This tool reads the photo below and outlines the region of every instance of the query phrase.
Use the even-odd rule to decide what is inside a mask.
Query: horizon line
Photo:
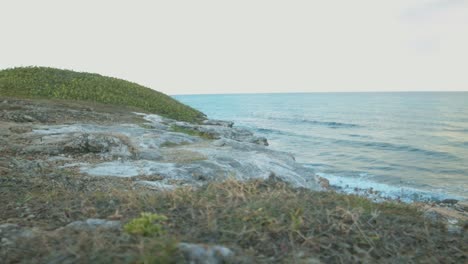
[[[206,95],[250,95],[273,94],[313,94],[318,93],[322,94],[329,93],[467,93],[468,90],[462,91],[456,91],[452,90],[446,91],[435,90],[421,91],[414,91],[408,90],[410,91],[324,91],[302,92],[257,92],[235,93],[237,92],[231,93],[230,92],[224,93],[192,93],[170,94],[167,95],[174,96],[185,96]]]

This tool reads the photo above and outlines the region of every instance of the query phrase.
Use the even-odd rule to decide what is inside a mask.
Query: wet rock
[[[183,255],[185,259],[188,263],[199,264],[210,264],[227,263],[234,258],[234,252],[228,248],[221,246],[212,246],[197,244],[179,243],[178,248]]]
[[[114,230],[119,230],[121,227],[121,222],[119,221],[114,221],[102,219],[93,219],[91,218],[84,221],[76,221],[71,223],[66,226],[66,228],[78,231],[92,231],[97,229]]]
[[[266,138],[264,137],[253,136],[251,140],[248,142],[252,143],[265,146],[269,146],[269,144]]]

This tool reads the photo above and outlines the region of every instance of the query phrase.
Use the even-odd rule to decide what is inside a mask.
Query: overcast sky
[[[468,0],[282,0],[222,0],[112,1],[82,0],[78,1],[50,0],[32,1],[2,0],[0,4],[0,68],[35,65],[56,67],[97,73],[127,79],[170,94],[268,92],[365,91],[389,91],[468,90]]]

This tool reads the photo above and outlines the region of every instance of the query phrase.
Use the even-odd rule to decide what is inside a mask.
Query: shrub
[[[132,220],[124,226],[124,230],[128,233],[137,235],[148,236],[158,236],[164,234],[165,230],[163,228],[162,223],[168,219],[163,215],[156,214],[152,213],[141,213],[140,217]]]

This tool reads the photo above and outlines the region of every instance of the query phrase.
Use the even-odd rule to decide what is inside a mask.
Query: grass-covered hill
[[[3,70],[0,71],[0,96],[6,97],[25,98],[58,99],[85,101],[108,104],[132,107],[181,121],[195,122],[205,118],[204,114],[188,106],[181,103],[167,95],[143,86],[127,81],[111,77],[102,76],[98,74],[85,73],[59,69],[43,67],[23,67]]]

